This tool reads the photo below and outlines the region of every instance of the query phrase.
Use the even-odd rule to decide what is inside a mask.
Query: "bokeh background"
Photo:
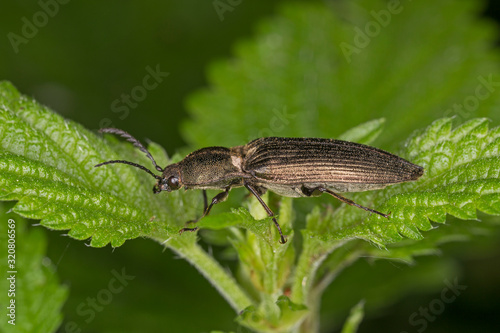
[[[23,17],[30,17],[41,8],[36,1],[17,0],[0,4],[0,30],[4,36],[0,45],[0,79],[10,81],[23,93],[33,97],[62,115],[92,129],[109,126],[125,129],[141,140],[147,138],[162,145],[171,154],[185,145],[179,126],[189,116],[184,103],[189,94],[206,85],[206,66],[215,60],[231,57],[231,50],[236,41],[251,38],[256,24],[261,20],[275,15],[279,5],[286,1],[233,1],[238,4],[221,19],[214,8],[213,1],[178,1],[70,1],[59,6],[57,14],[16,52],[5,36],[10,31],[20,32]],[[235,314],[213,288],[188,264],[148,239],[128,241],[120,248],[93,249],[81,242],[64,237],[62,232],[43,230],[49,240],[48,257],[56,264],[61,281],[70,287],[69,298],[64,307],[65,321],[74,321],[86,332],[207,332],[213,329],[245,332],[233,322]],[[500,303],[500,268],[500,231],[495,235],[476,241],[443,245],[443,257],[449,257],[460,277],[460,283],[468,286],[468,290],[428,327],[426,332],[468,331],[493,332]],[[412,329],[408,324],[408,315],[426,305],[441,292],[443,285],[438,283],[434,289],[411,290],[395,304],[369,313],[359,332],[399,332]],[[106,286],[112,275],[112,270],[123,270],[136,278],[88,323],[76,312],[80,304]],[[162,72],[170,73],[126,114],[113,108],[113,102],[139,84],[150,68],[155,68],[158,64]],[[374,270],[382,269],[388,272],[406,270],[430,269],[441,262],[439,258],[423,256],[415,267],[387,262],[360,262],[347,270],[345,278],[367,279]],[[339,302],[348,282],[341,278],[324,296],[324,316],[335,309],[335,302]],[[500,3],[490,0],[485,6],[483,16],[500,21]],[[376,287],[387,288],[387,281],[369,281]]]

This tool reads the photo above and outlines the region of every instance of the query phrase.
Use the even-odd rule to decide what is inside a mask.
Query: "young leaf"
[[[275,301],[269,299],[262,302],[258,308],[251,306],[242,311],[240,315],[237,318],[237,322],[258,332],[288,332],[293,330],[302,320],[308,313],[308,309],[304,306],[293,303],[287,296],[281,296]]]

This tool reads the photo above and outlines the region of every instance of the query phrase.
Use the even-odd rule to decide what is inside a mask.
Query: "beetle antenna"
[[[124,138],[131,143],[137,148],[141,151],[145,153],[147,157],[151,160],[156,170],[163,173],[163,169],[157,165],[157,164],[153,157],[147,149],[141,144],[139,140],[138,140],[128,133],[122,130],[114,128],[103,128],[98,131],[101,133],[107,133],[116,134]],[[109,161],[112,162],[118,163],[122,163],[125,161]],[[139,165],[128,162],[127,164],[133,165],[139,167]],[[99,164],[102,165],[106,163],[104,163]],[[145,169],[149,171],[151,170]],[[145,167],[140,166],[143,168]],[[98,166],[100,165],[95,165]]]
[[[110,160],[112,161],[107,161],[96,165],[93,167],[99,167],[103,165],[109,164],[120,163],[130,165],[138,168],[145,171],[157,179],[162,179],[162,177],[153,173],[152,171],[145,167],[141,165],[131,162],[123,160]]]
[[[131,143],[137,148],[145,154],[153,163],[155,169],[161,172],[164,170],[157,165],[155,160],[149,151],[143,146],[141,142],[128,133],[123,130],[116,128],[102,128],[98,131],[101,133],[109,133],[116,134],[122,137],[123,138],[127,139],[127,141]]]
[[[116,134],[124,138],[145,154],[153,163],[155,169],[161,172],[164,170],[157,165],[155,160],[149,151],[143,146],[141,142],[128,133],[120,129],[116,128],[102,128],[98,131],[101,133],[109,133]]]

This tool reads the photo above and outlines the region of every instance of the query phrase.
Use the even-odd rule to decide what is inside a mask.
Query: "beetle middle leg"
[[[310,196],[314,194],[314,192],[328,193],[329,194],[341,201],[348,204],[362,209],[369,212],[375,213],[382,216],[386,218],[389,218],[390,212],[389,214],[385,214],[375,210],[358,204],[353,201],[338,194],[326,188],[321,186],[317,187],[311,189],[304,186],[303,186],[301,190],[306,196]]]
[[[206,190],[203,190],[204,204],[204,211],[202,215],[197,219],[196,220],[188,221],[188,223],[195,223],[197,222],[209,214],[213,206],[218,203],[225,201],[227,198],[229,193],[230,187],[228,187],[225,191],[218,194],[212,199],[211,203],[207,207],[207,199]],[[181,234],[186,231],[190,231],[193,232],[199,230],[198,226],[193,228],[183,228],[178,232]]]
[[[280,236],[280,243],[283,244],[287,242],[286,238],[283,235],[281,228],[276,219],[273,212],[272,211],[263,200],[260,196],[258,191],[257,188],[245,182],[244,186],[255,196],[266,211],[268,215],[268,216],[272,217],[272,219],[279,232]]]

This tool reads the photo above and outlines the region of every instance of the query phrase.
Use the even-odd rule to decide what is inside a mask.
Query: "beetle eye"
[[[179,179],[177,177],[173,176],[171,176],[167,181],[167,185],[169,186],[171,190],[177,190],[179,187]]]

